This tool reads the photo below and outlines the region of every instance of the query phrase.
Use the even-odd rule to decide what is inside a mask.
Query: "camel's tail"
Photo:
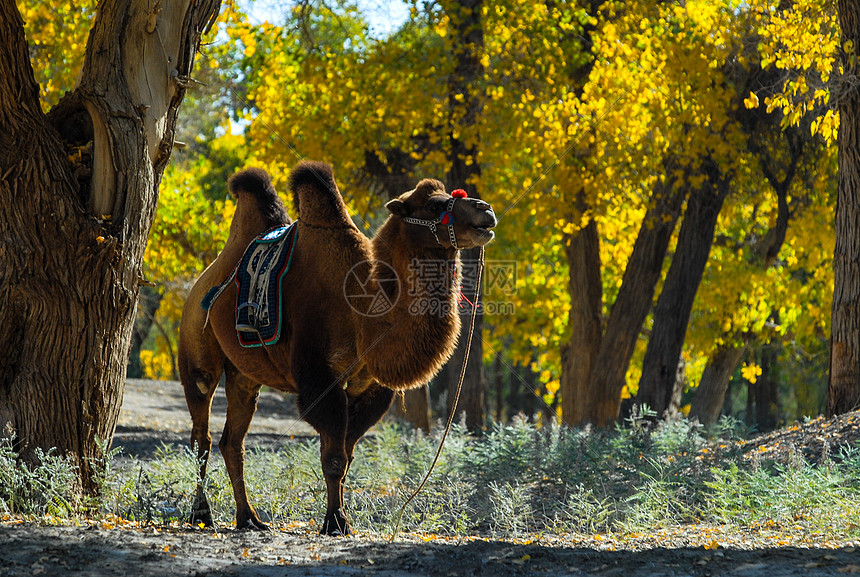
[[[307,224],[321,226],[340,226],[352,223],[343,200],[335,182],[332,167],[322,162],[305,160],[300,162],[292,171],[289,178],[289,185],[294,197],[294,203],[300,220]]]
[[[263,230],[290,223],[290,218],[284,205],[273,186],[269,174],[261,168],[248,168],[235,173],[228,181],[228,188],[241,204],[243,195],[247,195],[254,199],[256,207],[264,224]]]

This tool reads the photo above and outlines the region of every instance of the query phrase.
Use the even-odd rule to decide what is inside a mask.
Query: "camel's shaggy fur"
[[[237,528],[266,528],[249,502],[244,481],[244,443],[261,384],[296,394],[302,418],[320,432],[322,467],[329,497],[322,533],[347,535],[350,530],[343,508],[343,483],[357,441],[386,412],[395,391],[425,384],[452,354],[459,333],[457,252],[444,233],[436,238],[428,227],[404,222],[403,217],[432,220],[445,211],[451,198],[440,181],[427,179],[386,205],[392,214],[371,241],[352,222],[327,163],[303,161],[291,172],[289,183],[298,212],[297,244],[284,285],[281,340],[268,347],[242,348],[235,331],[236,288],[232,283],[212,305],[208,315],[200,305],[207,291],[227,278],[251,241],[263,230],[291,222],[265,171],[250,168],[233,175],[228,184],[238,203],[225,247],[192,288],[183,311],[179,349],[179,369],[192,419],[192,442],[203,465],[191,522],[213,524],[202,483],[211,446],[209,419],[213,394],[221,375],[226,373],[227,421],[219,444],[235,494]],[[409,306],[422,294],[405,286],[414,273],[414,262],[443,262],[451,287],[444,296],[444,314],[417,314]],[[475,199],[458,199],[454,205],[454,228],[460,249],[489,243],[496,220],[490,205]],[[362,280],[370,274],[366,292],[385,291],[394,306],[376,317],[359,313],[348,304],[346,295],[360,294]]]

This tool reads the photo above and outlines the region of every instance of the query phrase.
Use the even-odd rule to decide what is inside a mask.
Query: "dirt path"
[[[112,446],[123,448],[123,455],[150,458],[162,444],[177,447],[187,446],[190,439],[191,423],[181,384],[174,381],[155,381],[131,379],[127,382],[122,408]],[[303,437],[315,434],[312,428],[298,418],[294,397],[269,390],[263,390],[258,401],[258,408],[246,441],[247,448],[277,447],[289,441],[291,437]],[[218,387],[214,400],[210,427],[214,444],[213,451],[217,452],[217,442],[223,428],[226,412],[226,399],[223,388]]]
[[[583,575],[633,577],[706,577],[720,575],[743,577],[804,577],[860,573],[860,546],[852,543],[824,543],[818,548],[791,545],[773,546],[779,536],[722,534],[718,528],[695,528],[631,537],[623,541],[598,535],[576,541],[543,537],[539,543],[524,544],[475,538],[463,541],[425,541],[407,534],[391,544],[378,535],[341,539],[318,536],[314,526],[298,526],[290,530],[256,534],[230,530],[215,532],[189,528],[168,530],[99,524],[60,527],[0,522],[0,576],[96,576],[123,575],[146,577],[177,576],[291,577],[296,576],[344,577],[355,576],[402,577],[410,574],[442,577],[540,575]],[[125,455],[149,458],[161,444],[184,447],[190,436],[190,424],[180,384],[169,382],[131,381],[128,385],[114,445],[122,447]],[[248,447],[278,447],[295,437],[313,434],[309,427],[298,420],[293,398],[274,392],[263,392],[248,440]],[[214,402],[212,431],[216,442],[223,423],[226,402],[221,391]]]

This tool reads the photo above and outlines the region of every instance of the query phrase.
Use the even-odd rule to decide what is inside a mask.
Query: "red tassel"
[[[467,192],[465,190],[461,189],[456,189],[451,192],[451,196],[455,198],[467,198],[468,196]]]

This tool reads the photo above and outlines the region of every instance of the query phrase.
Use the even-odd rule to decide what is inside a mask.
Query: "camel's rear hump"
[[[231,176],[227,183],[230,191],[237,199],[239,206],[243,209],[247,208],[243,204],[245,199],[253,199],[262,230],[286,224],[291,222],[284,205],[273,186],[269,175],[264,169],[251,167],[240,171]]]

